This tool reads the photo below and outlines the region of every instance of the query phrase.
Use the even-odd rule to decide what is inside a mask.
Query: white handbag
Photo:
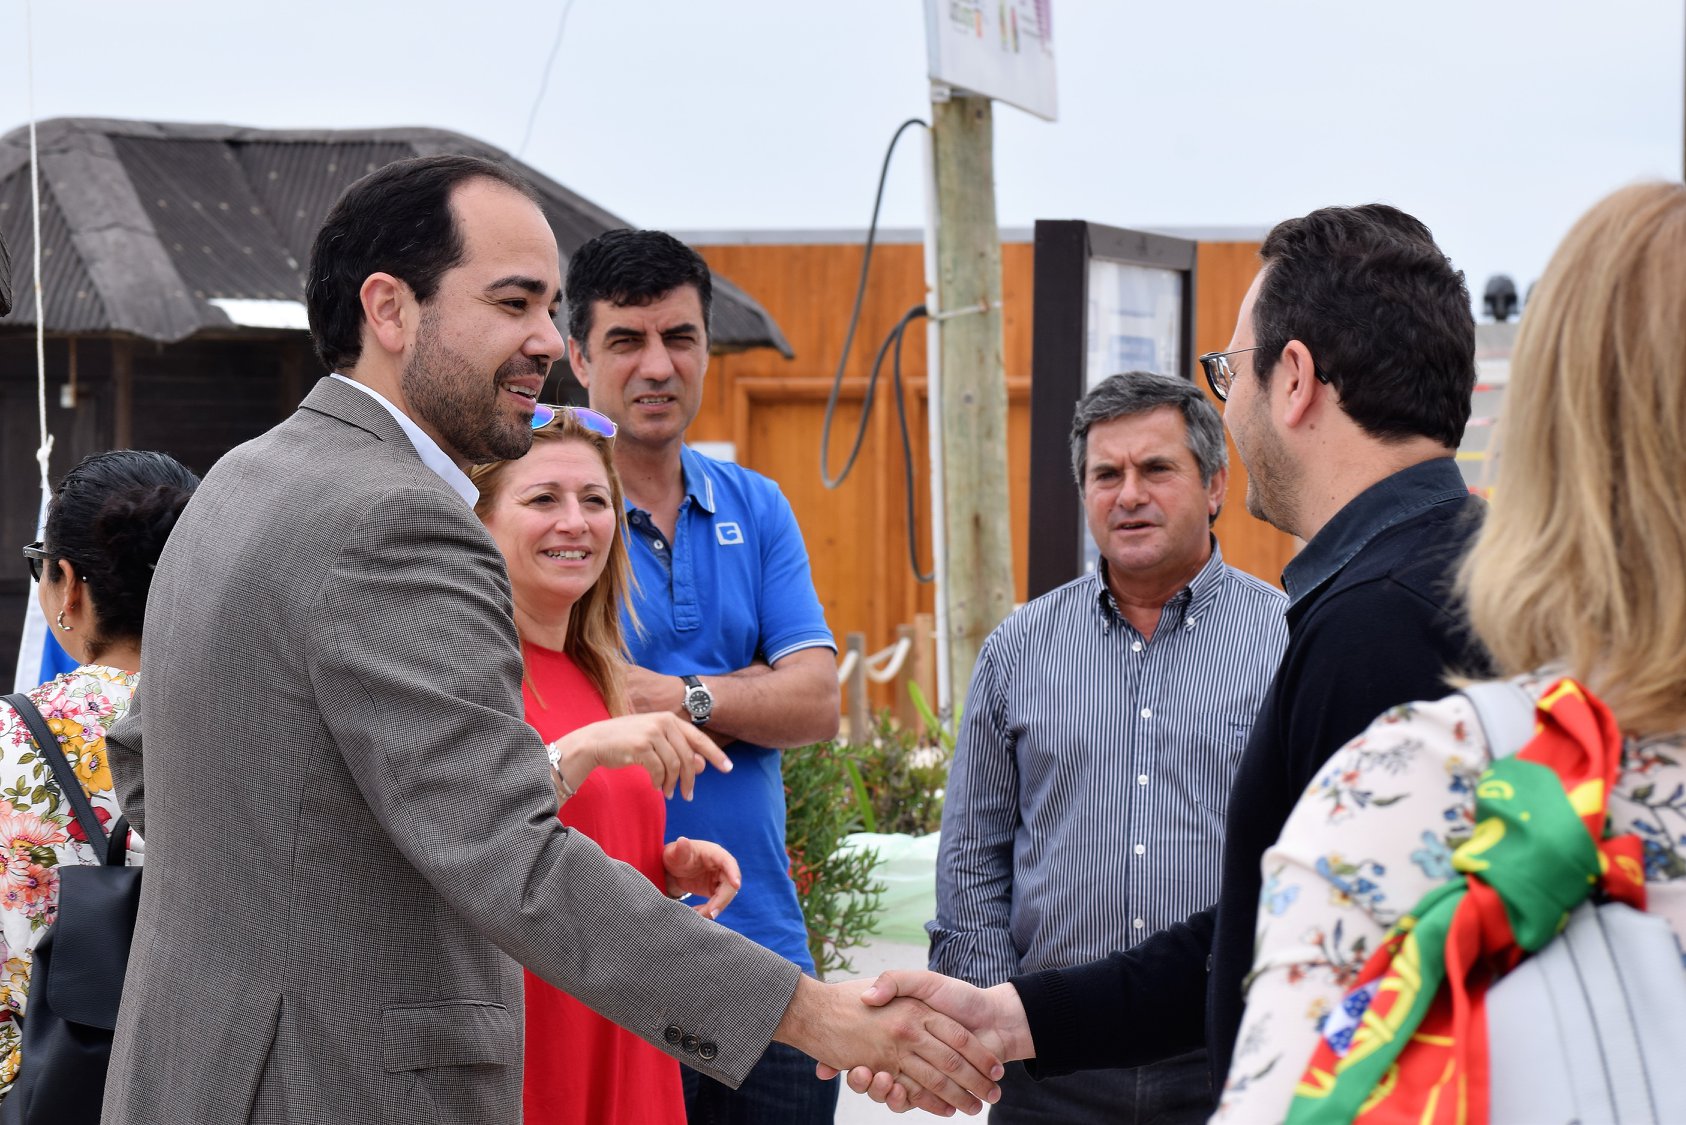
[[[1565,930],[1491,987],[1485,1001],[1489,1042],[1490,1122],[1494,1125],[1616,1125],[1686,1122],[1686,965],[1669,923],[1621,904],[1586,901],[1573,912]],[[1535,702],[1513,682],[1488,682],[1464,688],[1486,732],[1493,758],[1511,756],[1532,740]]]

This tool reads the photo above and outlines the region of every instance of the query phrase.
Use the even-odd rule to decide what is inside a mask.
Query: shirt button
[[[1137,780],[1139,785],[1147,785],[1149,780],[1148,775],[1144,774],[1138,776]]]
[[[1141,855],[1145,854],[1145,845],[1139,843],[1134,846],[1134,853],[1137,855]]]
[[[1138,918],[1133,919],[1132,926],[1136,929],[1140,929],[1144,927],[1144,923],[1143,919],[1138,917]]]
[[[659,551],[664,549],[664,542],[658,539],[653,542],[654,549]]]
[[[1131,646],[1132,651],[1138,653],[1142,651],[1144,646],[1141,641],[1137,640]]]
[[[1153,716],[1150,708],[1143,708],[1140,713],[1141,717],[1145,719],[1149,719]]]

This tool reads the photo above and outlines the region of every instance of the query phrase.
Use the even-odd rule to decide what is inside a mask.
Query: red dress
[[[607,1125],[622,1122],[640,1125],[685,1125],[685,1110],[678,1062],[530,973],[526,973],[526,1020],[523,1121],[528,1125]],[[561,821],[589,836],[611,857],[630,863],[660,887],[666,887],[662,861],[665,802],[642,766],[593,770],[560,812]],[[603,697],[567,655],[529,644],[525,645],[527,681],[523,689],[527,720],[548,743],[590,722],[610,717]]]

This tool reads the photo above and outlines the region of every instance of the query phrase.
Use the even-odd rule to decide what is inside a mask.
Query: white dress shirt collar
[[[336,372],[330,377],[355,387],[373,398],[388,411],[409,438],[423,463],[440,477],[472,508],[479,498],[478,490],[471,480],[439,446],[407,415],[375,390],[355,380]]]

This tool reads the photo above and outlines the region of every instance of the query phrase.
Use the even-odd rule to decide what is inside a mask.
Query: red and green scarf
[[[1361,971],[1358,985],[1345,1000],[1357,1024],[1334,1045],[1325,1033],[1303,1073],[1286,1120],[1291,1125],[1361,1122],[1371,1125],[1485,1125],[1488,1120],[1488,1047],[1483,997],[1490,984],[1561,931],[1571,911],[1599,886],[1607,897],[1644,909],[1645,893],[1641,843],[1632,835],[1605,839],[1607,797],[1620,769],[1622,739],[1610,710],[1571,679],[1555,683],[1537,702],[1535,737],[1518,754],[1496,760],[1477,782],[1475,833],[1453,853],[1453,868],[1463,875],[1431,891],[1395,924]]]

